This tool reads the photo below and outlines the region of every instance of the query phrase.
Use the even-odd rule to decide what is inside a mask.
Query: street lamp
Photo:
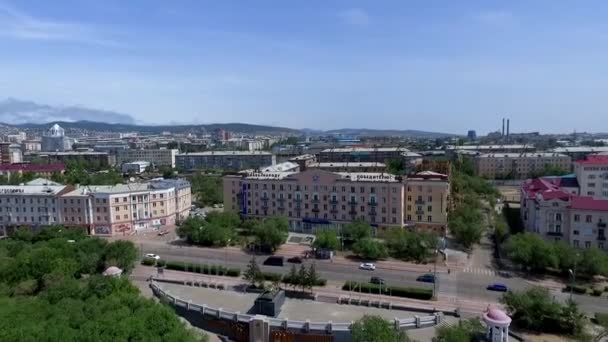
[[[435,249],[434,254],[434,264],[433,287],[433,296],[435,299],[436,295],[436,289],[437,279],[436,275],[437,269],[437,261],[438,251],[439,250]]]
[[[574,300],[573,299],[573,287],[575,286],[576,282],[576,268],[579,256],[578,252],[575,256],[573,269],[568,269],[568,271],[571,277],[572,283],[571,281],[570,292],[570,301]]]

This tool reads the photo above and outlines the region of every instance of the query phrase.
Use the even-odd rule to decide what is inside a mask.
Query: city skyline
[[[603,77],[606,29],[602,21],[608,7],[600,2],[587,3],[587,7],[545,1],[502,4],[473,1],[436,7],[424,2],[345,2],[309,2],[305,4],[224,2],[216,4],[183,1],[180,6],[159,2],[127,5],[117,1],[52,4],[0,0],[0,74],[0,97],[14,97],[54,105],[78,105],[130,114],[140,123],[166,124],[183,123],[241,122],[297,128],[332,129],[338,128],[411,129],[463,134],[470,128],[482,133],[498,130],[501,117],[511,117],[511,132],[538,131],[544,132],[605,131],[601,103],[608,81]],[[569,116],[578,120],[555,120]]]

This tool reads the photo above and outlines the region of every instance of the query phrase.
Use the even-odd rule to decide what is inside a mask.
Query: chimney
[[[503,117],[502,122],[502,131],[501,135],[504,136],[505,134],[505,120]]]
[[[507,136],[507,140],[509,139],[510,131],[510,119],[507,119],[507,132],[506,130],[507,134],[506,132]]]

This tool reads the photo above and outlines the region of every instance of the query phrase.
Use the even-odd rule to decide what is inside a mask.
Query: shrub
[[[156,264],[157,267],[164,267],[166,265],[166,261],[161,259],[157,261]]]
[[[266,272],[262,272],[263,279],[266,281],[276,282],[281,281],[282,277],[282,275],[278,273]]]
[[[568,292],[572,290],[574,293],[581,294],[586,294],[588,289],[585,286],[581,285],[568,285],[565,287],[565,291]]]
[[[593,289],[591,294],[594,296],[601,296],[603,291],[600,289]]]
[[[294,279],[293,280],[291,276],[286,275],[284,277],[283,275],[282,281],[283,283],[293,285],[300,285],[300,282],[298,278]],[[315,283],[314,286],[326,286],[327,282],[327,280],[326,279],[318,278]]]
[[[144,258],[141,263],[142,265],[147,266],[151,266],[155,265],[156,261],[155,259],[151,258]]]
[[[433,297],[433,293],[431,289],[389,286],[384,286],[376,284],[356,282],[354,281],[348,281],[343,285],[342,290],[355,291],[363,293],[380,294],[398,297],[412,298],[417,299],[428,300]]]
[[[167,261],[165,264],[165,268],[170,270],[183,271],[212,275],[220,275],[232,277],[240,277],[240,269],[236,268],[229,268],[219,265],[198,264],[181,262],[171,261]]]

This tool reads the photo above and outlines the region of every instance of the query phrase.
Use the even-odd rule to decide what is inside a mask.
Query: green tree
[[[306,275],[306,279],[305,281],[306,285],[311,292],[312,294],[313,288],[317,284],[320,279],[320,278],[316,270],[316,267],[314,261],[309,267],[308,271]]]
[[[222,178],[218,176],[206,175],[201,172],[199,172],[192,177],[191,182],[192,192],[199,204],[203,206],[218,204],[223,202],[223,187]]]
[[[550,242],[546,242],[536,234],[528,233],[523,233],[512,236],[507,240],[506,247],[507,255],[512,262],[522,267],[537,271],[541,271],[547,268],[554,268],[558,266],[558,259]]]
[[[298,283],[301,287],[302,288],[302,292],[304,292],[307,286],[307,279],[308,273],[304,265],[305,264],[301,264],[300,269],[299,268],[297,279],[298,279]]]
[[[286,278],[290,283],[290,284],[293,288],[295,290],[299,284],[298,279],[299,281],[298,272],[295,265],[296,264],[292,264],[289,272]]]
[[[360,257],[365,259],[374,260],[384,259],[388,256],[388,252],[385,244],[377,240],[370,238],[364,238],[364,239],[357,241],[352,247],[353,252]]]
[[[132,269],[138,253],[136,248],[134,244],[130,241],[119,240],[110,243],[104,248],[103,255],[106,267],[113,266],[121,268],[124,272],[128,272]]]
[[[467,320],[462,320],[456,325],[446,326],[442,326],[436,329],[436,335],[433,339],[433,342],[466,342],[478,340],[484,336],[485,331],[485,327],[478,318],[472,318]]]
[[[288,234],[289,227],[287,219],[283,217],[270,217],[261,222],[256,225],[253,232],[256,239],[256,244],[264,249],[274,252],[276,249],[286,241]]]
[[[337,250],[340,246],[340,242],[338,238],[337,234],[335,230],[328,229],[324,230],[317,231],[315,239],[313,245],[315,248]]]
[[[252,287],[255,287],[258,283],[261,287],[263,284],[263,280],[264,280],[262,271],[257,263],[255,256],[249,262],[245,271],[243,274],[243,278],[249,282]]]
[[[404,331],[396,330],[392,324],[388,321],[379,316],[371,315],[365,315],[353,324],[351,329],[352,341],[355,342],[405,342],[410,341]]]
[[[227,246],[235,234],[235,228],[240,222],[238,215],[228,212],[222,213],[214,212],[209,214],[205,219],[192,216],[186,219],[177,229],[177,233],[180,238],[185,238],[188,242],[205,246]]]
[[[401,175],[405,174],[405,168],[403,160],[399,159],[392,159],[388,161],[387,168],[388,173],[390,173],[396,175]]]
[[[432,255],[437,242],[437,238],[433,233],[421,232],[414,232],[406,230],[393,230],[387,234],[386,242],[391,254],[396,258],[404,260],[413,260],[417,262],[422,262],[428,260]]]
[[[369,224],[364,221],[360,220],[355,221],[345,225],[342,234],[344,239],[347,239],[355,242],[367,238],[371,238],[373,230]]]

